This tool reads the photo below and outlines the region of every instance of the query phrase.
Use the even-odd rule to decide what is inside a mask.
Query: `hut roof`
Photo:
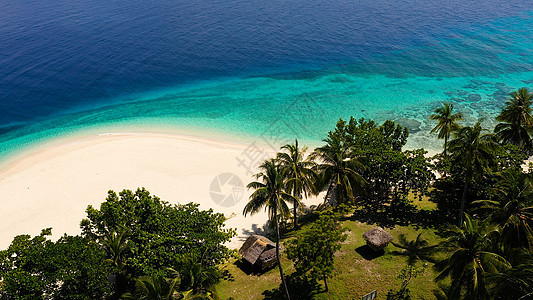
[[[385,231],[380,227],[378,227],[364,233],[363,236],[366,241],[373,246],[377,248],[381,248],[386,246],[389,242],[391,242],[393,238],[392,235]]]
[[[250,235],[247,239],[243,245],[238,252],[243,256],[243,258],[252,264],[255,264],[257,260],[265,250],[275,247],[275,243],[274,243],[267,238],[263,236],[257,235]]]

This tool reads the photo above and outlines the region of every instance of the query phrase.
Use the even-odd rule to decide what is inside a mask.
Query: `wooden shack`
[[[247,239],[242,246],[239,251],[240,255],[248,262],[252,265],[259,267],[262,270],[264,270],[274,266],[277,262],[276,257],[276,246],[274,242],[263,236],[257,235],[250,235]]]

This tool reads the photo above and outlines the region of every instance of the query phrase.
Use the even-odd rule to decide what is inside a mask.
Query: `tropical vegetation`
[[[220,298],[311,299],[333,299],[358,298],[375,289],[390,299],[434,298],[441,299],[532,299],[533,292],[533,168],[524,164],[533,150],[532,93],[523,88],[511,93],[496,120],[497,124],[493,130],[483,127],[487,120],[480,119],[468,124],[452,103],[443,103],[429,118],[439,139],[444,139],[443,152],[430,157],[424,149],[404,150],[409,136],[408,128],[389,120],[380,124],[366,119],[340,119],[318,147],[309,153],[296,141],[283,145],[273,157],[261,162],[259,171],[248,185],[251,195],[243,210],[245,216],[267,211],[270,228],[266,233],[275,243],[277,265],[270,270],[256,272],[224,245],[236,232],[224,228],[225,217],[212,211],[201,211],[196,204],[170,205],[143,189],[110,194],[99,210],[89,206],[86,219],[81,221],[82,235],[65,236],[54,242],[48,239],[51,229],[46,229],[36,237],[25,235],[17,236],[9,248],[0,252],[0,299],[71,299],[98,298],[119,299],[216,299]],[[380,252],[371,251],[361,238],[362,233],[377,226],[383,227],[395,237],[392,244]],[[312,209],[305,204],[310,197],[321,199],[322,204]]]
[[[118,195],[111,190],[99,210],[89,206],[87,210],[87,218],[81,221],[82,234],[78,236],[64,236],[55,242],[47,238],[51,233],[51,229],[46,229],[38,236],[21,235],[16,237],[8,249],[0,251],[0,299],[115,299],[131,297],[138,299],[177,299],[182,296],[215,295],[214,285],[222,276],[219,266],[231,256],[233,252],[223,245],[235,235],[234,230],[224,228],[225,218],[223,214],[199,210],[197,204],[170,205],[142,188],[134,192],[126,189]]]

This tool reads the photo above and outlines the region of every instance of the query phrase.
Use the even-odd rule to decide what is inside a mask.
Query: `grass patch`
[[[422,210],[428,210],[432,211],[437,209],[437,204],[433,202],[429,201],[429,196],[425,195],[423,195],[420,199],[420,197],[411,192],[410,192],[408,196],[408,200],[412,201],[412,203],[417,209]]]
[[[402,282],[397,276],[402,268],[407,265],[407,258],[399,254],[400,249],[391,244],[385,249],[382,255],[373,257],[365,251],[365,241],[362,236],[364,232],[377,226],[367,224],[354,220],[347,220],[342,222],[343,226],[349,229],[347,240],[342,245],[341,250],[336,253],[335,266],[338,273],[328,281],[330,291],[327,293],[323,292],[323,282],[319,282],[319,286],[313,286],[315,293],[307,294],[310,288],[304,283],[295,283],[292,289],[291,296],[295,299],[359,299],[365,294],[374,290],[378,290],[378,298],[383,299],[390,289],[397,290]],[[223,269],[228,271],[232,276],[232,280],[225,280],[218,284],[217,289],[223,300],[232,297],[236,299],[276,299],[280,294],[278,290],[281,283],[278,267],[261,274],[248,273],[239,260],[233,260],[224,265]],[[428,263],[424,273],[417,278],[412,280],[409,288],[414,299],[434,299],[433,291],[437,286],[433,280],[435,276],[431,263]],[[396,226],[392,229],[387,229],[396,242],[400,234],[405,234],[409,240],[415,239],[419,232],[432,245],[437,243],[441,240],[432,229],[418,229],[412,226]],[[282,254],[282,263],[285,274],[289,277],[294,271],[292,263]],[[287,237],[284,241],[294,237]]]

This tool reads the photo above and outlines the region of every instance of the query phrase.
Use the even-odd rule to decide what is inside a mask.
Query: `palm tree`
[[[263,171],[255,175],[256,179],[261,179],[261,181],[255,181],[248,184],[247,188],[251,188],[255,190],[250,197],[250,201],[244,206],[243,215],[258,213],[262,209],[267,210],[270,222],[274,224],[277,233],[276,246],[276,256],[280,272],[280,276],[284,287],[287,298],[290,299],[290,297],[283,272],[282,266],[280,262],[279,247],[280,235],[279,226],[279,222],[290,216],[290,210],[286,202],[294,202],[298,200],[295,197],[288,193],[284,189],[286,184],[284,181],[285,176],[283,168],[276,159],[270,159],[262,163],[259,168]]]
[[[435,267],[439,273],[435,280],[440,281],[449,277],[451,282],[447,295],[452,299],[488,299],[490,294],[486,278],[488,274],[495,274],[512,267],[502,256],[487,250],[492,248],[492,241],[490,236],[494,233],[487,225],[476,220],[472,220],[469,215],[465,214],[465,218],[461,228],[453,225],[447,232],[448,238],[439,244],[439,248],[445,251],[447,257],[435,264]]]
[[[286,177],[286,184],[285,189],[296,199],[293,203],[293,208],[294,228],[298,228],[298,220],[297,209],[301,207],[301,203],[302,197],[307,197],[310,193],[314,193],[315,191],[313,182],[316,181],[317,175],[313,168],[315,165],[311,158],[304,159],[305,152],[307,151],[307,147],[299,148],[298,141],[296,139],[294,144],[287,144],[281,147],[281,150],[287,150],[287,153],[281,152],[277,154],[277,158],[284,169],[284,173]]]
[[[521,170],[515,169],[505,171],[500,175],[499,186],[494,190],[495,194],[495,200],[480,200],[473,203],[480,204],[479,211],[485,211],[489,216],[491,222],[499,225],[501,229],[505,254],[510,258],[512,250],[521,247],[533,251],[533,231],[532,227],[533,221],[533,179],[531,174],[522,173]]]
[[[128,300],[138,299],[141,300],[169,300],[178,299],[178,288],[180,283],[179,276],[172,278],[166,278],[161,275],[153,275],[149,276],[143,276],[135,280],[135,293],[127,293],[122,296],[121,299]]]
[[[130,251],[130,244],[128,238],[130,232],[128,228],[121,227],[119,232],[113,231],[107,232],[101,242],[102,248],[106,253],[107,257],[106,261],[112,266],[113,272],[110,277],[113,283],[115,299],[127,290],[128,285],[131,280],[132,276],[127,267],[127,256]]]
[[[127,228],[123,228],[118,232],[113,231],[107,233],[102,240],[102,244],[105,251],[108,257],[107,261],[118,270],[123,269],[126,264],[126,254],[129,249],[129,245],[128,240],[129,231]]]
[[[446,157],[447,151],[447,143],[450,136],[453,132],[457,131],[460,127],[457,122],[462,120],[464,116],[460,113],[453,114],[453,110],[454,106],[453,103],[443,102],[441,107],[437,107],[434,112],[430,117],[431,120],[436,120],[437,124],[431,131],[431,133],[438,132],[438,139],[444,139],[444,154]]]
[[[490,278],[493,284],[492,294],[497,297],[494,299],[519,300],[524,300],[533,298],[533,264],[529,263],[516,266],[503,272],[490,276]]]
[[[533,102],[533,93],[529,93],[526,88],[522,88],[517,91],[512,92],[509,98],[501,112],[497,117],[496,120],[500,122],[495,128],[495,132],[501,142],[508,143],[524,147],[529,150],[531,149],[533,144],[531,139],[530,134],[533,129],[533,117],[531,114],[532,110],[531,106]]]
[[[475,176],[481,177],[484,172],[490,171],[490,167],[493,163],[495,155],[495,151],[499,149],[499,145],[496,143],[494,135],[489,133],[481,133],[486,130],[481,127],[482,120],[480,120],[472,127],[463,127],[457,132],[455,138],[450,141],[449,149],[452,155],[452,162],[462,167],[463,171],[464,183],[460,209],[459,224],[462,224],[467,192]]]
[[[332,134],[323,141],[327,144],[315,149],[313,156],[318,158],[322,163],[318,165],[319,175],[319,187],[324,188],[327,186],[327,192],[324,200],[327,201],[328,197],[338,204],[345,203],[354,203],[357,193],[361,193],[366,185],[366,180],[355,170],[363,168],[358,160],[351,155],[351,147],[341,136]]]
[[[431,255],[435,248],[434,246],[429,246],[429,244],[426,240],[421,238],[422,233],[420,233],[415,240],[409,241],[406,238],[404,234],[400,234],[398,239],[399,243],[392,242],[394,246],[404,250],[397,253],[400,255],[407,256],[408,260],[408,265],[414,265],[418,261],[432,261]]]
[[[202,264],[200,259],[198,259],[192,255],[183,255],[180,260],[179,267],[181,278],[181,284],[182,290],[190,290],[193,295],[216,295],[215,285],[219,280],[221,276],[217,269],[212,267],[207,267]]]

